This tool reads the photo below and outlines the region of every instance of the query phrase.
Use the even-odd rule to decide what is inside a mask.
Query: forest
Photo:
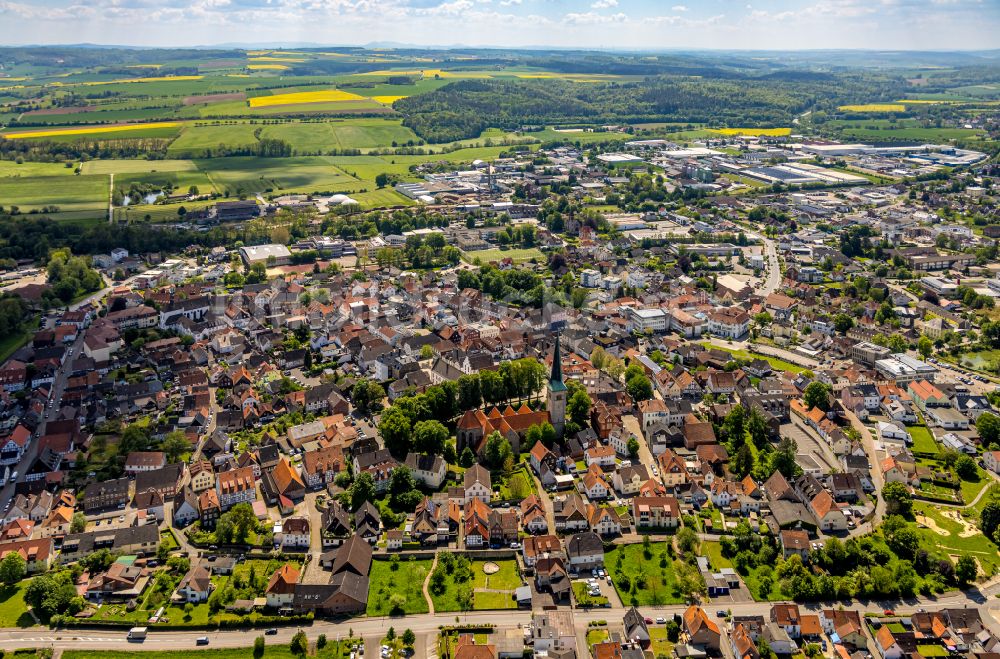
[[[655,121],[706,124],[710,126],[748,126],[777,127],[790,125],[795,116],[807,110],[831,109],[852,99],[889,100],[904,93],[905,83],[900,78],[878,74],[836,74],[816,73],[789,76],[787,72],[754,77],[696,78],[684,76],[659,76],[634,82],[578,83],[561,80],[469,80],[452,83],[430,93],[400,100],[393,107],[405,116],[403,123],[429,142],[443,142],[476,137],[489,126],[510,130],[533,125],[584,123],[588,124],[650,122]]]

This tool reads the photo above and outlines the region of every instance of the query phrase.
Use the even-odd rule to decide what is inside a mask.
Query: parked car
[[[208,645],[209,643],[209,638],[206,636],[201,636],[196,639],[196,645]]]
[[[267,635],[276,635],[278,632],[277,628],[270,628],[265,631],[266,636]]]

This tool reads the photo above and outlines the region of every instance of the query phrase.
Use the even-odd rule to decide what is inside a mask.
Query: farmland
[[[94,211],[106,213],[109,181],[107,175],[85,175],[72,177],[60,176],[40,176],[28,178],[0,178],[0,197],[6,206],[18,206],[23,212],[48,206],[58,206],[61,211]]]
[[[839,110],[847,112],[870,112],[874,113],[897,112],[904,112],[906,108],[901,104],[870,103],[872,104],[865,104],[843,105],[838,107]]]

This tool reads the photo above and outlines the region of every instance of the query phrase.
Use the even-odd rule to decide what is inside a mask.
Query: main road
[[[42,628],[0,630],[0,649],[9,650],[27,647],[49,647],[60,650],[195,650],[195,638],[207,636],[210,647],[251,647],[256,636],[263,635],[263,630],[235,629],[220,631],[151,631],[144,642],[128,642],[125,629],[112,630],[99,628],[50,630]],[[368,645],[382,638],[390,626],[395,628],[397,634],[408,628],[425,642],[438,633],[440,627],[458,623],[464,625],[495,625],[497,629],[525,628],[530,624],[532,612],[525,610],[427,614],[394,618],[379,617],[350,619],[338,622],[320,621],[301,627],[292,626],[280,627],[275,635],[265,636],[267,645],[287,644],[299,629],[304,629],[312,641],[322,633],[330,640],[353,638]],[[983,613],[984,623],[997,633],[1000,602],[995,596],[1000,590],[1000,580],[995,579],[978,588],[951,593],[938,598],[914,598],[904,601],[858,601],[799,604],[802,609],[817,611],[826,608],[854,610],[861,612],[877,612],[891,607],[897,615],[906,616],[920,609],[931,611],[947,608],[976,607]],[[614,621],[624,615],[624,609],[574,610],[574,621],[578,631],[585,631],[590,622],[598,620]],[[743,602],[719,604],[734,615],[767,615],[773,602]],[[645,617],[668,616],[684,613],[685,604],[659,607],[638,607],[639,612]],[[425,647],[433,647],[436,643],[427,643]]]

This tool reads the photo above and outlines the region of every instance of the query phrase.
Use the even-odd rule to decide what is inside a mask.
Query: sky
[[[284,44],[357,45],[388,42],[429,46],[559,47],[634,50],[689,49],[818,49],[955,50],[1000,48],[1000,0],[0,0],[0,45],[89,43],[140,46],[205,46],[240,43],[279,46]]]

